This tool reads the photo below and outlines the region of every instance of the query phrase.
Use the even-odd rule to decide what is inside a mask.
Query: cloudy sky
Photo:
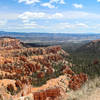
[[[27,32],[41,32],[66,33],[91,33],[89,32],[96,33],[100,33],[100,0],[0,0],[0,31],[8,31]]]

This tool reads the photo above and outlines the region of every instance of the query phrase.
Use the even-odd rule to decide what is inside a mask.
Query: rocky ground
[[[68,53],[67,53],[59,46],[55,46],[39,48],[28,47],[24,47],[20,40],[11,38],[1,38],[0,43],[0,100],[61,100],[65,99],[66,96],[67,98],[67,92],[71,90],[75,91],[76,90],[80,88],[86,82],[88,78],[86,77],[88,76],[83,73],[77,74],[72,71],[71,68],[72,65],[70,61],[70,57]]]
[[[91,94],[83,99],[81,100],[100,100],[100,88],[99,88],[95,89],[95,90],[91,92]]]
[[[100,77],[96,77],[95,79],[89,80],[79,89],[75,91],[71,91],[66,94],[68,94],[68,98],[64,100],[100,100]]]

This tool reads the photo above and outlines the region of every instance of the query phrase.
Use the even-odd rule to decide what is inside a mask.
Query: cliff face
[[[10,100],[11,98],[14,100],[22,100],[28,98],[30,98],[30,100],[61,100],[66,96],[66,92],[68,89],[72,89],[74,90],[79,89],[82,85],[87,79],[87,77],[86,75],[81,73],[82,74],[76,75],[71,69],[71,64],[69,60],[69,54],[62,50],[60,46],[55,46],[39,48],[27,48],[22,46],[20,42],[20,40],[8,38],[3,38],[5,39],[0,40],[0,73],[0,80],[2,84],[1,83],[0,88],[5,88],[5,93],[2,94],[2,89],[1,91],[1,95],[4,100]]]

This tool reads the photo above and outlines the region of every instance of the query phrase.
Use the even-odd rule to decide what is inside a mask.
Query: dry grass
[[[68,92],[68,96],[66,100],[86,100],[90,100],[89,97],[90,96],[94,94],[95,92],[93,92],[99,89],[99,92],[100,90],[100,77],[96,77],[95,79],[87,81],[83,86],[82,88],[76,91],[70,91]],[[95,96],[94,99],[91,100],[97,100]],[[100,97],[100,92],[98,94],[99,94]],[[100,100],[100,98],[98,99]],[[98,92],[96,92],[96,93],[97,93]],[[89,99],[87,99],[87,98],[88,98]]]

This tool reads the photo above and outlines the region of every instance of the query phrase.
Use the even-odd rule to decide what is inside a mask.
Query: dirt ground
[[[100,88],[97,88],[97,89],[91,92],[91,94],[84,98],[81,99],[84,100],[100,100]]]

